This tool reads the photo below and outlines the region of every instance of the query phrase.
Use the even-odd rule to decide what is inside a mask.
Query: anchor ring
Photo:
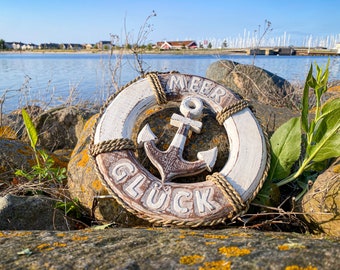
[[[158,77],[157,91],[162,91],[167,100],[182,101],[189,97],[188,103],[184,102],[184,113],[198,115],[202,104],[218,116],[220,124],[224,126],[229,140],[229,157],[221,171],[209,175],[204,182],[188,183],[163,182],[148,171],[140,164],[131,148],[103,151],[94,155],[96,166],[100,177],[108,190],[121,205],[137,216],[157,224],[172,224],[192,227],[214,225],[236,217],[244,211],[263,185],[269,168],[270,158],[268,147],[268,142],[256,118],[249,108],[242,106],[233,113],[228,112],[224,118],[222,114],[230,108],[235,110],[240,103],[240,99],[229,89],[209,79],[197,76],[175,73],[152,73],[153,82]],[[111,99],[102,110],[93,135],[92,147],[117,140],[131,140],[134,125],[138,117],[152,107],[160,100],[157,96],[154,85],[145,77],[141,77],[125,87]]]

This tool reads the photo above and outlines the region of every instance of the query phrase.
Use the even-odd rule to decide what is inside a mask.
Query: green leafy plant
[[[303,94],[301,116],[296,118],[292,118],[276,130],[270,139],[271,151],[271,165],[269,173],[263,188],[256,198],[259,203],[266,205],[273,205],[272,199],[278,195],[279,187],[294,182],[302,189],[296,197],[296,201],[300,199],[308,189],[309,181],[314,180],[316,175],[321,171],[327,168],[329,159],[340,156],[340,136],[339,132],[340,126],[340,98],[331,99],[324,103],[322,102],[322,98],[329,88],[327,87],[329,72],[329,60],[324,71],[316,63],[316,76],[313,75],[313,65],[311,65],[304,87]],[[312,88],[316,99],[316,103],[313,114],[310,111],[309,94]]]
[[[66,177],[66,169],[64,168],[54,167],[54,161],[52,157],[47,154],[44,150],[38,150],[36,147],[38,139],[38,134],[36,129],[29,115],[25,109],[22,109],[22,114],[24,123],[30,142],[32,148],[35,156],[36,164],[32,166],[32,170],[28,171],[19,169],[20,170],[16,170],[15,175],[26,178],[31,181],[36,180],[40,182],[44,180],[54,180],[61,183]]]
[[[59,209],[64,210],[65,214],[65,215],[74,214],[76,218],[80,218],[81,216],[81,211],[79,205],[79,199],[77,198],[75,198],[71,201],[60,201],[56,202],[55,207],[55,208]]]

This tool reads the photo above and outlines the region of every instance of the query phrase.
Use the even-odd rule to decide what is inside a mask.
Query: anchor
[[[170,145],[166,151],[162,151],[157,148],[155,144],[158,140],[157,136],[152,131],[148,123],[145,125],[138,135],[137,142],[141,147],[143,146],[148,157],[152,163],[158,170],[161,176],[162,183],[167,182],[175,178],[199,174],[205,170],[212,171],[216,161],[218,149],[215,147],[209,150],[196,153],[198,160],[194,161],[188,161],[183,159],[182,155],[186,140],[190,130],[200,134],[203,123],[197,120],[202,114],[203,106],[202,100],[197,97],[188,97],[183,99],[180,106],[180,111],[183,116],[175,113],[172,115],[170,123],[172,126],[179,127]]]

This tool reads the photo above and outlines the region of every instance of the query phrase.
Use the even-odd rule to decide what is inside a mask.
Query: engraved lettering
[[[136,199],[136,198],[140,197],[143,193],[143,191],[141,188],[142,185],[145,179],[145,176],[141,174],[139,174],[130,180],[123,188],[126,193],[131,197]]]
[[[207,96],[208,96],[211,91],[211,90],[215,84],[213,82],[206,80],[204,80],[201,87],[200,94]]]
[[[177,76],[173,75],[175,76],[171,76],[169,80],[169,89],[172,90],[180,89],[184,89],[186,88],[186,84],[185,77],[183,76]]]
[[[183,214],[189,212],[189,209],[185,207],[184,206],[185,199],[190,199],[191,195],[192,195],[191,193],[187,191],[179,190],[179,191],[175,193],[175,195],[173,199],[173,210],[180,214]]]
[[[189,91],[193,92],[197,92],[195,93],[199,92],[200,88],[200,86],[202,79],[198,77],[192,77],[192,78],[189,84]]]
[[[133,163],[132,163],[128,160],[124,159],[125,162],[121,162],[119,163],[112,169],[111,174],[112,177],[116,183],[120,183],[128,176],[135,172],[136,168]]]
[[[156,210],[161,209],[164,204],[167,198],[167,194],[163,189],[162,191],[159,185],[160,184],[155,183],[147,196],[145,203],[148,208]]]
[[[196,206],[198,211],[200,214],[208,212],[207,210],[211,211],[214,210],[215,210],[215,208],[209,201],[209,197],[211,192],[211,188],[207,188],[209,189],[199,190],[195,190],[194,192],[195,196],[195,206]]]
[[[209,98],[213,99],[215,102],[220,103],[221,101],[221,97],[225,96],[226,94],[226,89],[221,86],[218,86],[212,90],[209,96]]]

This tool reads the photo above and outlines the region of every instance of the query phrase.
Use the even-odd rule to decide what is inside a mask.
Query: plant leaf
[[[301,121],[302,129],[306,132],[308,132],[309,127],[308,125],[308,121],[309,103],[309,90],[313,76],[312,74],[313,72],[313,67],[311,64],[306,80],[304,87],[303,93],[302,104]]]
[[[38,138],[38,134],[31,119],[29,115],[25,109],[22,109],[22,114],[24,123],[28,134],[31,145],[31,146],[35,151]]]
[[[279,127],[274,133],[270,140],[272,154],[270,171],[267,179],[271,180],[274,179],[282,179],[286,177],[290,174],[291,168],[295,162],[299,159],[301,148],[301,137],[300,118],[296,117],[291,119]]]
[[[315,130],[315,135],[313,138],[314,141],[307,147],[307,154],[310,161],[318,162],[334,157],[340,156],[340,123],[340,107],[323,116],[321,119],[316,125]]]

